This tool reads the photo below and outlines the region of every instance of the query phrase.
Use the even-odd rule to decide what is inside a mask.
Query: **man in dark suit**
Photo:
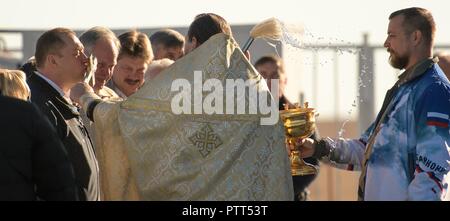
[[[287,80],[286,73],[285,75],[283,62],[280,57],[270,56],[263,56],[255,63],[255,67],[262,76],[262,77],[266,79],[269,89],[271,89],[271,79],[278,79],[279,81],[278,87],[279,91],[278,93],[279,97],[279,110],[284,110],[286,105],[290,108],[296,107],[285,97],[284,93]],[[308,192],[307,188],[315,178],[316,178],[317,174],[311,174],[313,175],[293,176],[294,193],[295,195],[294,201],[303,201],[307,200],[308,196]],[[312,157],[304,159],[305,162],[314,166],[318,168],[319,161]],[[310,137],[314,139],[318,138],[318,130]]]
[[[72,30],[61,28],[57,28],[46,32],[39,38],[36,46],[35,59],[36,71],[32,72],[28,71],[28,83],[30,87],[32,96],[31,101],[36,104],[47,117],[56,129],[58,135],[65,147],[69,158],[74,168],[76,181],[78,189],[80,200],[100,200],[99,174],[97,161],[92,146],[91,140],[81,120],[78,110],[72,103],[69,96],[70,90],[76,83],[83,81],[87,68],[88,59],[83,52],[83,46]]]
[[[32,104],[21,100],[0,95],[0,188],[0,201],[10,200],[31,201],[39,199],[42,200],[77,200],[78,198],[72,166],[67,158],[67,154],[54,129],[43,114]]]

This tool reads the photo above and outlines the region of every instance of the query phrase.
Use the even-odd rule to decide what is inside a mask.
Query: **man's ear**
[[[52,54],[48,54],[47,57],[46,61],[49,65],[53,66],[57,66],[58,63],[56,55]]]
[[[414,45],[415,46],[419,45],[423,40],[423,36],[421,31],[417,30],[413,32],[411,38],[412,36],[412,38]]]
[[[199,45],[197,40],[196,37],[192,37],[192,40],[191,40],[193,47],[193,49],[197,48]]]
[[[249,50],[246,50],[244,53],[244,56],[248,59],[246,60],[251,61],[251,55]]]

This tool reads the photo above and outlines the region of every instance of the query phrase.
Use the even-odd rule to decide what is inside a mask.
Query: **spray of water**
[[[265,39],[274,49],[279,56],[276,44],[272,42],[275,40],[298,50],[308,50],[316,53],[320,50],[333,50],[340,55],[348,54],[359,55],[361,50],[360,48],[350,42],[335,38],[329,38],[321,36],[317,36],[311,31],[300,26],[288,25],[278,20],[282,33],[281,37],[278,39]],[[352,113],[353,113],[357,106],[357,101],[363,102],[358,91],[356,98],[353,102],[349,111],[347,111],[347,115],[344,120],[338,132],[338,136],[339,138],[343,137],[345,130],[345,125],[350,121]],[[366,71],[368,67],[363,66],[358,81],[358,87],[365,87],[368,82],[364,82],[364,77],[367,73]],[[322,62],[320,62],[320,66],[335,62],[333,58]],[[363,62],[368,58],[362,56],[361,58]],[[311,61],[307,61],[305,65],[313,62]],[[328,42],[326,45],[320,42]],[[310,42],[312,43],[305,43]]]
[[[345,136],[343,136],[345,132],[345,128],[344,130],[346,123],[348,123],[350,121],[353,110],[355,110],[357,105],[356,104],[356,100],[353,100],[352,107],[353,108],[351,108],[347,111],[347,115],[345,119],[338,132],[338,138],[342,138]]]

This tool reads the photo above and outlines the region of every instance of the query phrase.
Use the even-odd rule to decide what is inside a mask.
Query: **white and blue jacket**
[[[440,67],[436,63],[438,59],[428,59],[421,62],[410,70],[405,71],[399,78],[398,88],[394,94],[391,103],[391,108],[386,109],[387,114],[381,123],[380,130],[376,135],[372,151],[369,157],[364,192],[364,200],[443,200],[448,187],[444,180],[449,171],[450,163],[450,132],[449,127],[450,105],[450,84]],[[359,139],[326,139],[328,145],[332,150],[328,158],[336,167],[352,170],[357,170],[361,168],[368,139],[374,131],[374,122]]]

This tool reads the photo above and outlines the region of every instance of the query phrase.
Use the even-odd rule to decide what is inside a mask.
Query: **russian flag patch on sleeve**
[[[431,126],[435,126],[440,127],[447,128],[449,124],[449,115],[437,112],[427,112],[427,125]]]

